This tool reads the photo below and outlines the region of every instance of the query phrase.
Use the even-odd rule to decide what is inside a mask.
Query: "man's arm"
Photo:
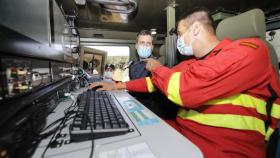
[[[136,92],[148,92],[150,93],[156,91],[156,89],[153,84],[150,77],[146,77],[142,78],[125,82],[126,89],[129,91]]]
[[[118,82],[120,83],[108,82],[96,82],[89,85],[89,89],[91,89],[97,87],[101,87],[96,90],[99,91],[103,91],[101,90],[107,91],[116,90],[116,89],[120,90],[123,89],[127,89],[128,91],[139,92],[148,92],[150,93],[156,91],[156,89],[152,83],[151,78],[149,77],[144,77],[146,78],[142,78],[125,82],[126,83]]]
[[[250,90],[252,87],[264,85],[264,86],[268,84],[268,79],[270,76],[270,66],[271,66],[268,54],[268,50],[260,40],[254,40],[248,42],[254,42],[258,47],[254,49],[247,46],[240,46],[238,43],[232,46],[227,48],[221,53],[212,58],[199,61],[183,68],[179,71],[162,66],[156,68],[152,70],[152,81],[157,88],[164,92],[167,97],[172,101],[182,106],[193,108],[197,107],[204,103],[213,99],[220,98]]]
[[[98,87],[100,87],[95,90],[99,91],[107,91],[124,89],[127,88],[124,86],[126,85],[120,82],[119,83],[111,82],[107,82],[104,81],[100,82],[95,82],[90,84],[88,88],[91,89]]]

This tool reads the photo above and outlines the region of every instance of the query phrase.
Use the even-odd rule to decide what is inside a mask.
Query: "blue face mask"
[[[151,48],[145,47],[138,47],[137,52],[140,58],[147,58],[151,56],[152,50]]]
[[[189,46],[185,46],[184,39],[184,35],[183,35],[179,37],[178,36],[177,43],[177,49],[179,50],[180,54],[188,56],[190,56],[194,55],[193,49],[191,43],[192,45],[192,41],[191,41]]]

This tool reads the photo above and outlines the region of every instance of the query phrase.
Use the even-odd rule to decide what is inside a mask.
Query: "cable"
[[[88,79],[83,76],[79,77],[82,78],[86,81],[86,85],[84,86],[88,86],[89,84],[88,80],[86,80]]]
[[[45,131],[49,128],[53,126],[61,121],[63,121],[65,118],[67,122],[69,120],[75,117],[69,117],[72,115],[68,115],[66,116],[65,116],[55,121],[46,127],[43,131]],[[52,134],[54,134],[52,133],[56,131],[56,130],[59,126],[59,125],[50,131],[45,133],[41,133],[40,136],[41,138],[42,136],[42,140],[43,139],[47,137]],[[72,114],[74,114],[73,112]]]
[[[93,125],[88,114],[87,115],[87,116],[89,120],[91,131],[92,143],[90,155],[90,158],[92,158],[94,150],[94,138]]]
[[[42,133],[41,131],[40,138],[41,139],[42,139],[46,138],[52,134],[54,133],[52,132],[55,132],[58,127],[58,126],[53,129],[45,133]],[[64,117],[60,118],[49,125],[45,128],[42,130],[45,131],[49,128],[60,122],[63,118],[64,120]]]
[[[74,110],[77,106],[76,107],[76,102],[73,100],[70,106],[69,108],[68,106],[68,108],[64,110],[64,116],[60,118],[53,122],[43,129],[43,131],[45,131],[51,127],[52,127],[61,121],[65,118],[70,117],[72,113],[73,114],[74,114]],[[58,126],[56,127],[52,130],[46,133],[41,133],[40,135],[41,139],[43,139],[51,135],[52,134],[56,131],[56,128],[60,127]],[[74,109],[69,109],[73,107],[74,107]]]
[[[75,117],[69,117],[73,114],[75,114],[76,113],[72,110],[69,110],[70,109],[69,108],[77,106],[76,105],[76,101],[75,103],[74,99],[70,106],[66,109],[64,110],[67,110],[68,109],[68,112],[64,111],[64,117],[61,118],[55,121],[48,126],[43,130],[45,130],[53,126],[59,122],[61,123],[55,128],[47,133],[46,133],[42,135],[41,134],[41,139],[45,138],[51,135],[52,133],[53,135],[44,151],[41,156],[43,158],[46,152],[50,146],[51,144],[52,143],[56,141],[58,137],[56,136],[60,135],[60,134],[62,130],[65,126],[65,123]],[[56,134],[57,132],[58,134]],[[55,141],[54,139],[55,137]],[[58,132],[59,130],[59,133]]]
[[[74,110],[77,106],[77,102],[73,100],[70,106],[64,110],[64,113],[65,115],[69,112],[75,111]],[[74,107],[74,109],[70,109],[73,108]]]
[[[65,117],[62,117],[53,122],[43,129],[43,131],[44,131],[53,126],[63,119]]]
[[[61,128],[58,128],[57,127],[56,131],[49,142],[43,153],[41,157],[44,158],[44,156],[47,150],[54,141],[55,143],[57,139],[57,137],[58,139],[61,134],[62,129],[65,127],[65,124],[68,120],[65,119],[60,123],[59,127]],[[92,143],[91,147],[90,156],[89,158],[92,158],[94,151],[94,138],[93,125],[88,114],[84,113],[78,113],[77,111],[76,115],[86,115],[87,119],[89,122],[91,131]],[[71,119],[71,118],[75,118],[73,117],[72,116],[69,120]],[[58,129],[59,129],[59,133],[58,130]]]
[[[86,115],[88,122],[89,120],[91,132],[92,144],[91,148],[90,157],[88,158],[92,158],[94,151],[94,138],[93,125],[88,114],[84,112],[82,113],[77,113],[77,115]]]
[[[50,146],[50,145],[53,141],[54,137],[56,136],[56,132],[57,132],[59,128],[56,128],[56,129],[48,144],[47,145],[47,146],[43,152],[41,156],[41,158],[44,158],[44,156],[47,150]],[[58,125],[60,126],[62,123],[62,122]]]
[[[41,156],[41,158],[44,158],[44,156],[46,152],[50,146],[54,141],[55,143],[58,137],[58,135],[60,135],[61,131],[65,126],[65,123],[73,118],[75,117],[73,117],[67,118],[70,116],[65,116],[58,126],[53,133],[53,135],[45,149]],[[56,134],[57,132],[58,134]]]
[[[59,123],[59,125],[50,131],[46,133],[40,135],[40,139],[43,139],[53,134],[53,135],[50,140],[46,147],[41,156],[41,158],[44,158],[46,152],[51,145],[53,143],[57,141],[57,140],[61,135],[62,129],[66,127],[68,125],[65,123],[78,115],[85,115],[88,121],[89,121],[91,133],[92,143],[90,154],[90,158],[92,158],[94,151],[94,138],[93,125],[90,118],[88,114],[83,112],[83,113],[74,110],[79,106],[77,106],[77,102],[73,100],[73,101],[69,107],[64,110],[64,116],[53,122],[45,128],[44,127],[44,131],[55,125]],[[75,116],[71,116],[74,114],[76,114]]]

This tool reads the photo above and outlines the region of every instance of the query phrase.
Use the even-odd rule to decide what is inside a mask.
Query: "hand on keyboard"
[[[110,91],[116,89],[116,85],[117,87],[116,83],[112,82],[94,82],[96,83],[91,83],[88,88],[91,89],[96,89],[96,91]]]

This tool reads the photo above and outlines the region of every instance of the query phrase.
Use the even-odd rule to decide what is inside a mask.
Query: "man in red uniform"
[[[111,90],[115,88],[121,89],[125,88],[130,91],[147,92],[151,92],[157,89],[163,92],[169,99],[177,104],[180,108],[176,120],[172,120],[166,121],[172,126],[199,147],[206,158],[265,158],[265,140],[268,140],[275,128],[280,117],[280,87],[277,75],[271,63],[269,56],[269,50],[262,40],[255,38],[250,38],[233,41],[226,39],[219,41],[216,36],[212,24],[213,24],[207,10],[199,8],[192,10],[184,15],[179,21],[178,26],[178,36],[177,46],[180,53],[184,55],[194,55],[193,59],[184,61],[172,68],[162,66],[157,60],[151,59],[147,60],[147,70],[151,71],[152,77],[143,78],[123,83],[117,84],[102,82],[91,85],[92,88],[98,85],[104,86],[99,90]]]

